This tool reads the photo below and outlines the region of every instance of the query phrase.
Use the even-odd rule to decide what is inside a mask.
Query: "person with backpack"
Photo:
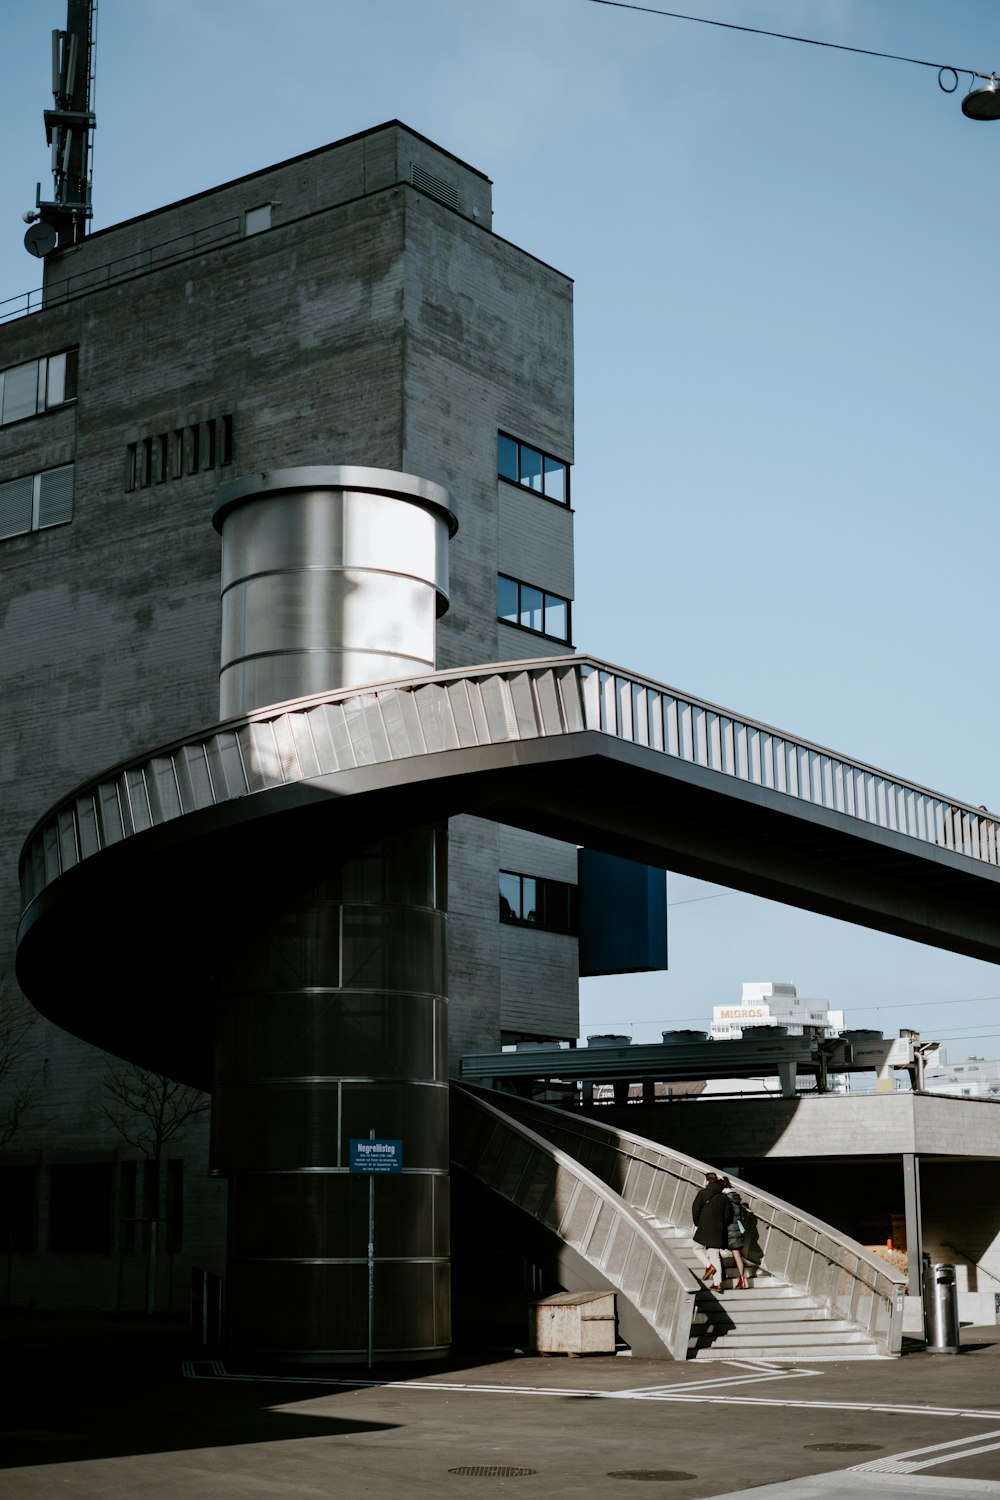
[[[724,1193],[722,1183],[715,1173],[710,1172],[706,1174],[705,1184],[693,1198],[691,1212],[695,1224],[694,1241],[704,1248],[709,1262],[702,1279],[708,1281],[717,1276],[709,1289],[714,1292],[722,1292],[723,1247],[727,1245],[727,1233],[732,1214],[731,1204]],[[712,1259],[718,1256],[718,1266]]]
[[[733,1256],[738,1274],[734,1289],[746,1289],[745,1269],[742,1251],[745,1243],[748,1225],[748,1211],[740,1196],[728,1177],[724,1175],[721,1179],[723,1196],[728,1199],[732,1209],[732,1216],[727,1225],[727,1248]]]

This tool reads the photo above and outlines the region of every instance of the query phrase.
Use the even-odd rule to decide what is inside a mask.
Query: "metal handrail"
[[[633,1307],[639,1321],[619,1304],[619,1320],[624,1322],[634,1350],[637,1342],[646,1345],[643,1352],[656,1353],[643,1336],[643,1324],[674,1359],[687,1359],[699,1284],[693,1274],[675,1259],[668,1246],[617,1192],[579,1161],[474,1090],[451,1083],[451,1161],[538,1222],[579,1255]]]
[[[758,723],[586,656],[576,655],[478,666],[310,696],[270,706],[196,732],[112,768],[59,802],[30,832],[22,857],[22,871],[33,862],[36,874],[27,882],[26,901],[66,869],[111,843],[189,812],[278,786],[300,782],[344,768],[327,733],[319,744],[313,726],[325,715],[338,715],[350,765],[397,761],[437,751],[594,731],[887,831],[900,834],[996,869],[1000,864],[1000,834],[995,816]]]
[[[750,1213],[753,1241],[744,1252],[749,1260],[825,1304],[833,1315],[850,1321],[889,1353],[898,1353],[901,1345],[903,1306],[907,1277],[840,1231],[740,1178],[739,1192]],[[692,1201],[710,1166],[666,1146],[591,1119],[585,1119],[553,1107],[504,1094],[498,1097],[498,1108],[529,1125],[611,1187],[634,1209],[674,1228],[690,1233]]]
[[[158,241],[130,254],[52,282],[0,302],[0,323],[55,307],[154,269],[191,258],[214,246],[240,239],[242,231],[242,218],[238,215],[166,240]],[[31,305],[36,297],[38,305]]]

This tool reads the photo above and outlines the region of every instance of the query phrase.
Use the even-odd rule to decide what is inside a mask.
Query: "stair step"
[[[718,1309],[696,1308],[695,1318],[709,1323],[716,1322],[723,1326],[736,1327],[752,1331],[766,1324],[775,1328],[799,1326],[803,1324],[828,1326],[829,1321],[821,1309],[797,1309],[792,1313],[786,1313],[772,1309],[730,1311],[723,1307]]]
[[[861,1345],[813,1346],[805,1344],[796,1346],[794,1350],[760,1346],[743,1346],[737,1353],[717,1344],[705,1349],[698,1349],[691,1357],[699,1361],[709,1361],[722,1362],[736,1360],[761,1359],[772,1363],[797,1364],[854,1360],[885,1359],[894,1358],[876,1345],[868,1343]]]

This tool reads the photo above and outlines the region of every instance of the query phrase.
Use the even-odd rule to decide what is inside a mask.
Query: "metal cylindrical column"
[[[416,476],[355,466],[314,466],[277,470],[227,483],[217,492],[212,519],[223,537],[220,709],[223,718],[311,693],[416,675],[435,668],[436,620],[448,605],[448,540],[458,526],[444,488]]]
[[[374,1357],[382,1360],[440,1356],[450,1343],[445,828],[397,826],[370,839],[353,835],[336,850],[319,849],[301,824],[284,868],[274,867],[217,977],[216,1061],[212,1113],[212,1166],[231,1180],[226,1303],[228,1346],[308,1359],[361,1360],[369,1350],[369,1178],[349,1172],[349,1142],[370,1136],[402,1142],[402,1171],[374,1181]],[[212,519],[223,538],[220,709],[224,717],[319,692],[418,674],[436,664],[436,619],[448,606],[448,540],[458,527],[445,489],[415,475],[353,466],[313,466],[270,471],[227,483],[217,493]]]
[[[227,1300],[227,1346],[301,1359],[363,1361],[368,1339],[368,1178],[349,1173],[349,1141],[370,1135],[402,1141],[403,1172],[375,1179],[374,1358],[432,1358],[446,1352],[450,1339],[445,829],[426,827],[398,831],[329,858],[304,879],[295,866],[274,872],[275,899],[238,940],[218,978],[217,1051],[212,1123],[212,1167],[230,1177],[230,1234]]]

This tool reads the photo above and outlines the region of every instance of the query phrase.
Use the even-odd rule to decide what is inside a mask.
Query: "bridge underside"
[[[594,731],[586,731],[417,755],[271,788],[163,822],[69,868],[30,903],[20,924],[18,982],[37,1008],[66,1030],[127,1059],[206,1089],[212,1082],[211,1027],[204,1024],[214,1000],[213,976],[226,956],[272,905],[275,889],[295,880],[302,859],[353,848],[396,830],[468,812],[989,961],[1000,962],[1000,871],[907,837]],[[90,978],[88,999],[82,1000],[82,976]]]

